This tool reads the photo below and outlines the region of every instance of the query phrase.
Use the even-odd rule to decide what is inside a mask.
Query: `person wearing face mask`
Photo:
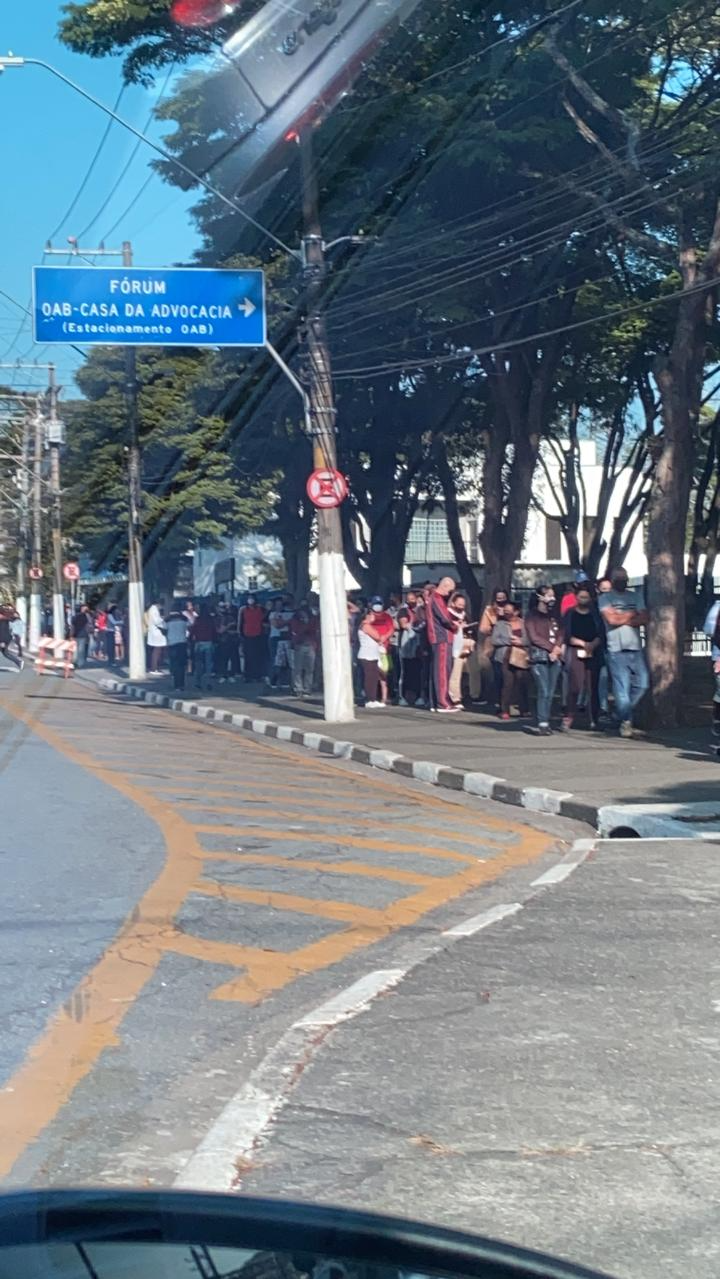
[[[462,680],[468,658],[474,647],[474,640],[466,633],[467,609],[465,597],[462,592],[455,592],[451,597],[449,603],[449,613],[457,622],[458,628],[453,637],[452,645],[453,661],[449,685],[449,694],[452,705],[462,708]]]
[[[639,628],[647,622],[647,614],[639,592],[629,589],[627,573],[623,567],[612,572],[612,590],[602,595],[599,601],[600,612],[606,633],[606,655],[615,702],[615,713],[619,723],[620,736],[630,738],[634,737],[632,714],[649,687],[649,677]]]
[[[359,642],[358,659],[363,675],[365,707],[371,709],[385,708],[388,701],[388,670],[389,660],[388,649],[395,625],[391,616],[384,610],[382,597],[376,596],[371,599],[369,607],[360,625],[358,636]]]
[[[455,590],[456,582],[450,577],[444,577],[430,596],[426,609],[427,633],[432,652],[432,693],[434,704],[433,708],[439,713],[453,713],[463,709],[451,703],[449,688],[453,662],[453,639],[459,628],[458,621],[450,613],[448,602]]]
[[[529,716],[529,665],[527,636],[519,605],[510,600],[505,606],[502,616],[494,626],[491,635],[496,660],[501,663],[503,678],[500,715],[502,720],[509,721],[511,717],[511,708],[516,706],[520,717]]]
[[[492,631],[496,623],[503,619],[505,608],[509,601],[509,592],[503,588],[496,588],[493,593],[492,600],[484,609],[479,624],[479,643],[481,647],[479,662],[486,699],[496,710],[500,711],[503,671],[502,662],[498,660],[492,640]]]
[[[240,610],[238,617],[238,632],[241,638],[244,656],[244,674],[245,682],[261,680],[266,673],[267,657],[266,613],[253,594],[249,594],[246,605]]]
[[[597,728],[600,710],[599,699],[599,675],[602,657],[602,629],[589,586],[577,585],[575,605],[567,611],[564,618],[565,666],[568,681],[566,711],[563,721],[563,731],[572,729],[581,694],[585,694],[585,705],[590,711],[590,728]]]
[[[561,671],[564,649],[561,637],[560,626],[556,612],[556,599],[553,587],[545,585],[537,588],[533,602],[527,614],[525,624],[529,648],[530,667],[536,690],[538,731],[540,736],[551,736],[550,720],[553,700]]]

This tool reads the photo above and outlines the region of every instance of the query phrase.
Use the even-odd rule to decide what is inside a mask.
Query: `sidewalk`
[[[357,710],[354,724],[332,725],[324,721],[319,698],[306,703],[276,693],[264,686],[224,685],[205,695],[187,689],[184,701],[172,699],[168,676],[152,678],[133,688],[133,695],[203,718],[244,717],[236,726],[424,780],[505,802],[586,821],[604,834],[624,825],[640,834],[692,835],[692,830],[677,824],[695,819],[706,834],[720,833],[720,762],[709,751],[709,727],[691,727],[629,741],[621,740],[612,732],[594,733],[581,729],[540,739],[521,721],[502,722],[482,709],[446,718],[410,708],[390,707],[381,711]],[[97,668],[82,673],[100,683],[118,681],[117,693],[132,688],[120,675]],[[642,811],[632,814],[614,812],[625,805]]]

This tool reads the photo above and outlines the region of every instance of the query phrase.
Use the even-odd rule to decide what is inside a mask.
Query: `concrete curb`
[[[332,757],[345,759],[423,782],[532,811],[564,817],[582,822],[598,830],[601,810],[597,806],[569,793],[538,787],[519,787],[505,780],[486,773],[461,770],[425,760],[415,760],[386,750],[376,749],[247,715],[220,710],[209,705],[181,700],[118,680],[103,678],[98,686],[105,691],[126,696],[188,716],[297,745]]]

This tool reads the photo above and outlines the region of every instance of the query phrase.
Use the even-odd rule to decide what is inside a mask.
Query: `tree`
[[[696,614],[693,620],[697,622],[704,617],[712,601],[714,593],[714,571],[720,549],[720,410],[707,410],[700,418],[698,456],[693,488],[690,546],[688,557],[688,582],[692,590],[693,601],[698,587]],[[703,560],[702,574],[699,570],[701,556]]]
[[[211,357],[195,351],[142,350],[138,357],[140,439],[143,451],[143,527],[148,585],[152,593],[172,591],[181,557],[193,544],[217,545],[222,538],[262,527],[270,499],[270,478],[238,475],[231,454],[219,446],[227,422],[212,409],[226,379]],[[127,547],[126,526],[127,497],[125,464],[126,419],[123,354],[109,347],[93,351],[77,376],[78,385],[87,398],[66,407],[69,426],[65,475],[66,489],[65,530],[79,548],[89,553],[98,569],[118,570],[126,564]]]
[[[709,332],[715,317],[715,282],[720,266],[720,208],[714,135],[720,107],[718,95],[717,13],[705,14],[698,25],[696,13],[683,4],[664,16],[661,32],[648,33],[643,12],[635,26],[646,71],[633,98],[628,85],[618,97],[604,84],[602,92],[581,73],[572,52],[561,46],[566,33],[556,26],[546,36],[547,53],[569,82],[564,104],[580,135],[601,159],[606,173],[605,190],[580,188],[592,207],[601,209],[623,248],[643,255],[654,265],[661,280],[676,266],[680,294],[652,370],[659,395],[662,426],[648,508],[648,652],[656,723],[675,724],[681,714],[682,658],[685,623],[684,559],[687,516],[694,463],[695,442]],[[652,163],[647,158],[664,143],[665,182],[660,193],[650,179]],[[641,205],[619,210],[616,192],[632,192]],[[696,180],[684,190],[677,185],[691,170]]]

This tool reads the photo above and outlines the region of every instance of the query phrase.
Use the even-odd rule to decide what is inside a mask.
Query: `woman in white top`
[[[147,642],[150,658],[149,666],[151,674],[159,674],[164,651],[167,645],[167,640],[162,613],[156,601],[153,601],[147,611],[146,617],[147,623]]]
[[[384,707],[387,703],[387,683],[384,672],[380,669],[380,663],[386,654],[386,648],[380,631],[373,625],[374,613],[382,611],[382,604],[379,609],[375,605],[369,608],[358,630],[358,662],[363,673],[365,700],[365,707],[375,709]]]

